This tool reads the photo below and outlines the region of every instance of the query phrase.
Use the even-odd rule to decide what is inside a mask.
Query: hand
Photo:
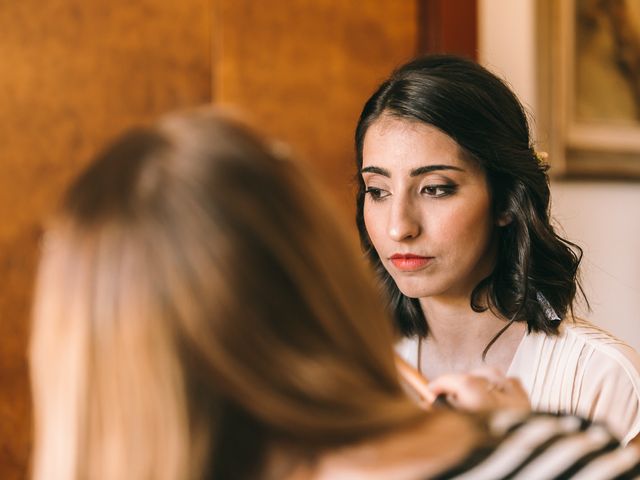
[[[528,396],[521,384],[516,378],[508,378],[496,369],[486,368],[466,374],[450,374],[444,375],[432,381],[428,387],[434,397],[444,395],[448,403],[453,407],[460,410],[472,412],[479,412],[492,410],[505,409],[531,410]]]

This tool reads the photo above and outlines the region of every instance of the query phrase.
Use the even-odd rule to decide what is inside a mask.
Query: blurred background
[[[533,115],[543,114],[540,79],[540,12],[536,0],[308,0],[133,0],[25,0],[0,2],[0,479],[27,478],[31,435],[30,406],[26,359],[31,295],[42,226],[68,181],[85,165],[104,142],[127,126],[150,120],[169,110],[209,103],[239,107],[266,133],[288,143],[302,160],[311,164],[347,219],[352,220],[353,131],[362,103],[393,68],[419,53],[448,52],[475,58],[508,80]],[[640,311],[640,184],[629,181],[559,179],[553,181],[553,213],[565,234],[585,249],[584,283],[593,311],[585,315],[640,349],[640,330],[635,327]],[[536,122],[536,132],[543,144],[551,135]]]
[[[631,73],[630,81],[625,83],[602,82],[600,88],[592,88],[593,104],[612,105],[628,91],[630,100],[634,90],[640,89],[640,3],[633,0],[478,0],[478,60],[508,81],[531,114],[534,133],[538,146],[550,153],[551,173],[552,214],[561,232],[583,248],[582,282],[592,310],[579,303],[578,313],[613,333],[640,351],[640,177],[638,173],[640,166],[640,102],[636,101],[636,117],[628,119],[626,113],[615,116],[613,109],[601,113],[599,121],[586,122],[580,118],[580,105],[571,100],[585,83],[594,83],[596,68],[585,71],[583,57],[597,46],[596,54],[601,69],[605,66],[609,78],[618,72]],[[616,55],[621,43],[610,31],[616,22],[631,25],[626,34],[627,50],[621,52],[634,62],[636,72],[629,71]],[[585,10],[592,10],[595,18],[589,25],[599,43],[580,43],[579,26]],[[593,139],[570,138],[574,132],[581,134],[586,125]],[[592,75],[582,79],[579,73]],[[588,148],[590,154],[578,154]],[[568,90],[558,95],[557,90]],[[604,133],[605,138],[595,138]]]

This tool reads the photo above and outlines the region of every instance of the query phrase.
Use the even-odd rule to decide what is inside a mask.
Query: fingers
[[[519,380],[514,377],[507,377],[499,370],[493,367],[482,367],[484,368],[477,369],[471,372],[470,375],[485,378],[491,385],[490,389],[512,394],[526,394],[524,388]]]
[[[516,409],[530,409],[529,399],[524,389],[518,380],[514,378],[508,378],[495,369],[483,369],[469,374],[450,374],[441,376],[429,384],[429,389],[435,396],[445,395],[448,402],[456,408],[474,412],[507,408]]]
[[[528,397],[527,393],[519,379],[511,377],[505,379],[504,386],[504,391],[508,393],[519,394],[524,395]]]
[[[435,396],[444,395],[449,404],[455,408],[472,411],[477,411],[491,408],[489,393],[492,385],[486,378],[472,375],[460,374],[447,374],[439,377],[429,384],[429,388]]]
[[[528,396],[518,379],[505,377],[500,371],[494,368],[486,367],[476,370],[469,374],[450,374],[444,375],[429,383],[419,372],[397,355],[395,361],[400,377],[416,396],[419,404],[424,408],[431,408],[437,398],[444,398],[449,405],[457,409],[474,412],[507,408],[516,409],[531,410]]]
[[[507,380],[507,377],[498,369],[494,367],[488,367],[488,366],[473,370],[468,374],[470,375],[483,378],[491,383],[500,384]]]

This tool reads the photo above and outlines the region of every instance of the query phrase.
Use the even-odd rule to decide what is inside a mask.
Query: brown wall
[[[418,53],[446,53],[460,55],[472,59],[477,59],[477,29],[477,0],[417,0],[418,21],[419,25],[418,38]]]
[[[315,168],[342,206],[342,213],[350,218],[354,210],[350,185],[353,174],[353,130],[364,101],[390,70],[415,54],[417,33],[416,3],[411,1],[364,0],[354,2],[339,0],[291,0],[269,3],[250,0],[222,0],[217,2],[214,18],[214,95],[217,101],[244,107],[265,131],[290,143],[304,160],[314,164]]]
[[[25,352],[27,343],[29,307],[41,223],[67,183],[88,160],[99,144],[126,126],[149,119],[166,110],[213,101],[243,108],[264,131],[285,141],[328,182],[328,192],[341,202],[343,216],[351,217],[352,133],[362,103],[391,69],[413,55],[425,28],[434,28],[434,16],[425,23],[419,14],[420,1],[362,0],[354,3],[342,0],[286,0],[266,2],[251,0],[98,0],[22,0],[18,2],[2,2],[0,9],[0,238],[0,479],[25,478],[30,444],[30,410]]]

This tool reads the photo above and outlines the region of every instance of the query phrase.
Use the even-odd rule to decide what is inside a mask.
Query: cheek
[[[372,208],[367,204],[370,203],[365,201],[363,212],[363,216],[365,227],[371,241],[377,250],[377,244],[383,233],[383,223],[380,215],[372,212]]]
[[[476,204],[475,208],[471,207],[474,203],[468,203],[450,211],[441,220],[438,225],[439,234],[440,239],[448,244],[453,248],[468,248],[469,246],[486,243],[491,235],[492,227],[491,217],[489,213],[489,207],[482,204]]]

